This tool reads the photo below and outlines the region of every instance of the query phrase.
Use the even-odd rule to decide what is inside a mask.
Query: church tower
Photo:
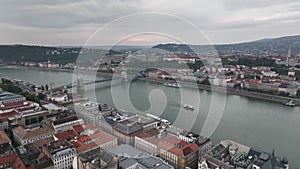
[[[291,49],[291,45],[289,45],[288,54],[287,52],[286,66],[289,66],[290,64],[291,55],[292,55]]]

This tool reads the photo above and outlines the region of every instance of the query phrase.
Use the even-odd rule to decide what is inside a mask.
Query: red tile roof
[[[0,114],[0,122],[4,122],[8,121],[8,118],[12,117],[18,114],[20,114],[15,110],[11,110],[11,111],[3,113]]]
[[[169,136],[171,137],[167,137],[159,141],[158,146],[159,147],[168,151],[173,154],[177,155],[178,156],[185,157],[194,152],[198,152],[199,148],[195,143],[189,143],[181,140],[173,136]]]
[[[47,145],[55,140],[54,139],[53,137],[49,137],[49,138],[42,139],[34,142],[34,144],[38,146],[38,147],[42,147],[43,145]]]
[[[12,141],[10,139],[7,135],[3,130],[0,130],[0,145],[5,143],[9,143]]]
[[[13,152],[8,155],[0,157],[0,166],[9,164],[11,166],[15,161],[18,157],[16,153],[17,152]]]
[[[73,140],[69,142],[76,148],[76,149],[78,153],[81,153],[94,148],[101,146],[101,145],[110,141],[116,140],[116,137],[113,136],[103,131],[97,131],[97,132],[90,136],[84,135],[79,135],[77,139],[78,140]],[[90,141],[90,143],[87,142]]]
[[[70,141],[71,144],[76,148],[77,148],[84,145],[84,144],[76,140],[74,141]]]
[[[92,135],[90,137],[97,145],[101,145],[106,143],[110,141],[116,140],[117,138],[109,134],[104,131],[98,131],[96,132]]]
[[[83,131],[84,131],[84,129],[82,125],[75,125],[74,127],[73,125],[73,130],[74,128],[75,132],[79,133]]]
[[[89,123],[85,123],[84,126],[85,126],[85,130],[93,130],[97,129],[97,127],[92,125]]]
[[[92,142],[88,144],[83,144],[83,145],[76,148],[77,152],[77,153],[81,153],[94,148],[99,147],[99,145],[98,145],[94,142]]]
[[[40,153],[38,157],[37,158],[38,161],[42,161],[46,159],[47,159],[47,157],[44,153]]]
[[[85,135],[79,135],[77,139],[77,141],[82,142],[80,143],[84,143],[91,140],[91,138],[89,136]]]
[[[74,138],[78,136],[78,134],[73,130],[69,130],[59,133],[55,134],[55,137],[59,139],[60,140],[67,140],[76,139]]]
[[[18,136],[23,139],[25,139],[33,137],[44,134],[45,133],[47,133],[54,132],[54,131],[53,127],[47,127],[41,128],[31,131],[26,131],[26,130],[23,126],[19,126],[13,129]]]
[[[24,164],[20,159],[18,156],[13,164],[12,168],[15,169],[26,169],[26,168]]]
[[[15,108],[25,106],[27,106],[33,103],[29,101],[21,101],[17,102],[7,103],[3,104],[4,106],[5,107],[1,107],[0,110],[5,110]]]

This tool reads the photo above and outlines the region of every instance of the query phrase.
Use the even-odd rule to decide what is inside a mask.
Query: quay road
[[[241,89],[236,89],[225,87],[216,86],[212,85],[211,86],[207,85],[198,84],[189,82],[180,81],[179,83],[184,87],[197,88],[205,90],[213,91],[230,94],[234,95],[238,95],[248,97],[265,100],[276,102],[283,104],[289,102],[292,98],[293,100],[293,102],[298,106],[300,106],[300,99],[296,98],[287,97],[275,95],[261,93],[250,91],[245,90]],[[144,78],[136,78],[139,80],[149,81],[163,84],[164,83],[168,81],[162,79]]]
[[[283,104],[289,102],[292,98],[294,103],[298,106],[300,106],[300,99],[298,98],[294,98],[275,95],[267,94],[239,89],[224,87],[212,85],[205,85],[193,83],[191,82],[179,81],[180,84],[185,87],[202,89],[204,90],[213,91],[230,94],[234,95],[238,95],[248,97],[276,102]],[[132,77],[134,81],[135,80],[149,81],[153,82],[158,83],[164,84],[163,83],[167,82],[167,80],[161,79],[157,79],[145,77],[140,77],[128,76],[130,80]],[[118,81],[118,77],[117,79],[115,79],[111,77],[107,77],[107,78],[94,81],[84,82],[84,86],[85,85],[100,83],[110,81],[113,79]],[[74,84],[69,84],[65,86],[61,86],[48,91],[47,92],[59,89],[76,87],[78,85]]]

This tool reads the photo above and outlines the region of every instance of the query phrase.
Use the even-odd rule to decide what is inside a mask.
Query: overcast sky
[[[84,45],[90,37],[89,45],[110,45],[123,40],[122,44],[135,45],[152,45],[158,43],[177,42],[180,38],[179,42],[198,43],[230,43],[250,41],[265,38],[299,34],[300,20],[300,0],[215,0],[213,1],[203,0],[91,0],[3,0],[0,3],[0,44],[27,44],[56,46],[61,45]],[[192,28],[191,23],[202,31],[202,35],[191,33]],[[97,30],[112,21],[114,22],[105,27],[106,31],[100,31],[90,38]],[[127,16],[134,14],[144,12],[157,12],[154,14],[150,13],[136,16]],[[143,32],[154,32],[159,34],[152,35],[150,34],[142,35]],[[203,41],[201,36],[204,36],[209,40]],[[131,36],[134,34],[139,34],[141,35]]]

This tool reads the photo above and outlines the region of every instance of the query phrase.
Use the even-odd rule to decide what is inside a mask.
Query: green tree
[[[300,88],[297,92],[296,96],[300,98]]]
[[[44,100],[46,97],[47,96],[41,93],[40,92],[37,96],[38,99],[40,100]]]

